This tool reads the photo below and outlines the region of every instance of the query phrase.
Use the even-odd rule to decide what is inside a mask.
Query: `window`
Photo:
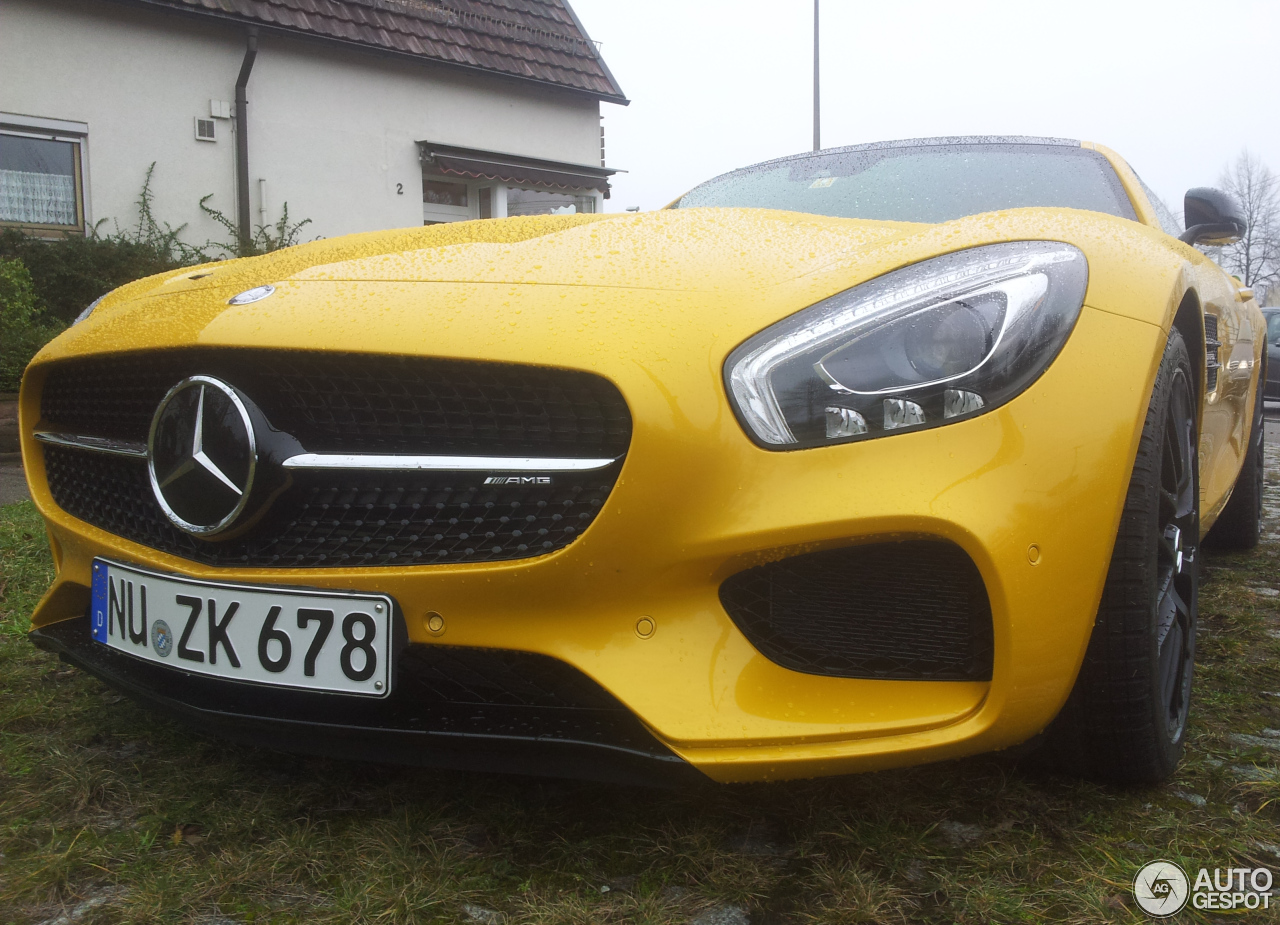
[[[572,192],[555,192],[544,190],[521,188],[510,188],[507,192],[507,212],[509,216],[588,213],[595,213],[595,196]]]
[[[439,205],[464,208],[468,206],[468,190],[465,184],[444,181],[426,180],[424,184],[424,202],[431,205]]]
[[[1167,205],[1139,176],[1139,183],[1157,216],[1158,221],[1163,231],[1171,236],[1178,237],[1185,231],[1182,224]]]
[[[426,174],[423,178],[423,216],[424,224],[433,224],[442,222],[465,221],[476,217],[477,197],[473,188],[465,181],[444,178],[437,175]]]
[[[1268,330],[1267,337],[1268,341],[1273,344],[1280,344],[1280,311],[1266,312],[1266,318]]]
[[[6,129],[0,132],[0,223],[21,225],[41,229],[66,230],[84,230],[84,216],[81,174],[81,139],[52,135],[40,136]]]

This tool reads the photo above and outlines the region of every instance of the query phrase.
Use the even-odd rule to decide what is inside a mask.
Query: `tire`
[[[1096,621],[1078,678],[1063,710],[1046,731],[1046,756],[1059,768],[1082,776],[1125,784],[1152,784],[1171,777],[1183,752],[1193,677],[1198,586],[1199,491],[1194,376],[1183,338],[1175,328],[1166,345],[1151,398]]]
[[[1231,551],[1249,550],[1257,546],[1261,535],[1263,489],[1265,469],[1265,431],[1263,389],[1266,373],[1265,366],[1260,373],[1258,391],[1245,458],[1228,502],[1205,538],[1205,545],[1216,550]]]

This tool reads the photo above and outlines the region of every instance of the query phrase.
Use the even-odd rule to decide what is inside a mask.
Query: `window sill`
[[[28,223],[5,221],[0,221],[0,229],[16,229],[30,236],[44,239],[55,240],[68,236],[73,237],[85,237],[85,230],[83,225],[73,226],[69,225]]]

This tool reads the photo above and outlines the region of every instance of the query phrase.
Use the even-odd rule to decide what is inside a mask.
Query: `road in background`
[[[0,506],[26,499],[29,495],[20,461],[18,431],[17,393],[0,393]]]
[[[29,498],[24,472],[15,453],[12,459],[0,458],[0,506],[14,503]],[[3,456],[9,457],[10,453]]]

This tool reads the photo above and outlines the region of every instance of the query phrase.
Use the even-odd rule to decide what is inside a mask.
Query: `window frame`
[[[473,180],[439,173],[422,171],[422,207],[424,224],[436,224],[472,220],[478,218],[478,183]],[[455,206],[426,202],[426,186],[427,182],[441,182],[462,186],[466,192],[467,206]]]
[[[594,190],[590,191],[583,189],[577,190],[557,188],[534,184],[520,184],[508,183],[507,187],[508,193],[508,215],[522,215],[535,216],[566,213],[511,211],[510,205],[511,201],[510,195],[512,191],[517,191],[548,194],[571,199],[575,209],[575,214],[597,214],[599,203]],[[589,212],[581,208],[582,203],[591,203],[591,208]]]
[[[87,124],[4,113],[0,113],[0,134],[72,144],[74,194],[77,224],[71,225],[0,220],[0,228],[12,228],[31,233],[38,237],[49,237],[56,233],[85,236],[90,225],[87,204],[87,189],[86,178],[88,130]]]

